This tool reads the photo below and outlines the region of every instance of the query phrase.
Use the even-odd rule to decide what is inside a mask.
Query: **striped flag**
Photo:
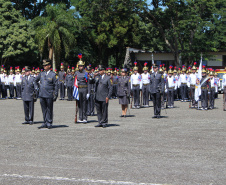
[[[79,95],[78,88],[77,75],[75,78],[73,90],[73,97],[77,100],[79,100]]]

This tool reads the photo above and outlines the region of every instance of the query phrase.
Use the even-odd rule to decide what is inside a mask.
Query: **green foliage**
[[[47,17],[36,17],[32,22],[36,32],[35,38],[38,44],[38,46],[39,50],[42,54],[47,47],[46,46],[47,44],[50,50],[52,48],[57,61],[59,62],[60,60],[61,52],[63,51],[65,55],[64,57],[67,58],[69,55],[71,48],[76,44],[76,40],[74,35],[73,34],[72,29],[78,29],[76,26],[76,21],[73,17],[71,11],[67,11],[66,6],[62,4],[51,6],[53,5],[47,5],[46,10]],[[48,56],[43,56],[47,58],[48,58],[50,55]]]
[[[10,1],[2,0],[0,0],[0,53],[1,63],[4,63],[11,58],[11,59],[20,55],[28,53],[31,50],[35,49],[36,46],[32,37],[35,34],[29,26],[29,21],[27,21],[21,16],[20,12],[14,9]]]

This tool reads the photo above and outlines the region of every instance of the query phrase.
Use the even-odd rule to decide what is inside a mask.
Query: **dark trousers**
[[[191,86],[190,88],[191,94],[190,92],[191,96],[192,106],[196,106],[197,104],[195,100],[195,86]]]
[[[7,98],[7,86],[4,84],[1,85],[2,89],[2,98]]]
[[[161,107],[164,108],[166,96],[167,96],[165,92],[162,93],[161,102]]]
[[[79,88],[79,99],[78,103],[79,113],[79,120],[87,120],[87,97],[86,97],[88,92],[88,88]]]
[[[52,125],[53,119],[53,98],[44,98],[40,97],[40,102],[43,115],[44,124],[45,126],[49,126]]]
[[[113,98],[117,97],[117,84],[113,84],[112,92],[112,96]]]
[[[140,86],[139,85],[137,86],[133,86],[132,92],[133,91],[134,106],[140,106]]]
[[[73,98],[72,93],[73,95],[73,90],[72,86],[67,86],[67,92],[68,100],[72,101]]]
[[[97,101],[96,99],[95,104],[97,112],[98,120],[99,124],[100,124],[104,125],[108,123],[108,103],[105,102],[107,101]]]
[[[159,93],[153,93],[152,94],[151,93],[153,102],[154,110],[154,115],[160,115],[161,111],[161,94]]]
[[[143,85],[142,88],[143,103],[143,105],[149,105],[149,85]]]
[[[91,93],[89,98],[88,101],[87,114],[87,115],[94,114],[94,108],[95,104],[94,99],[94,95],[95,94]]]
[[[214,108],[215,94],[215,88],[211,88],[210,91],[209,97],[210,103],[210,107],[213,108]]]
[[[14,96],[14,84],[10,84],[9,87],[10,97],[13,98]]]
[[[63,99],[65,98],[65,89],[64,82],[61,82],[60,80],[59,84],[60,94],[60,98]]]
[[[174,106],[174,89],[168,89],[167,93],[168,99],[168,106]]]
[[[2,96],[2,84],[0,82],[0,99]]]
[[[25,120],[26,121],[32,121],[33,123],[34,111],[34,101],[33,100],[31,101],[23,101],[24,106]]]
[[[187,98],[187,85],[185,84],[181,84],[180,91],[181,89],[181,98],[182,100],[186,100]]]
[[[206,89],[201,89],[201,102],[202,108],[207,108],[208,106],[208,90]]]
[[[16,96],[17,98],[21,98],[21,84],[16,84]]]

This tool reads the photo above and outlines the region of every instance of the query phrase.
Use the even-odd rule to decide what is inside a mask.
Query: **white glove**
[[[89,99],[90,95],[91,94],[87,94],[86,99],[87,97],[87,101]]]
[[[207,93],[210,94],[210,92]]]
[[[165,93],[167,93],[167,89],[165,89]]]

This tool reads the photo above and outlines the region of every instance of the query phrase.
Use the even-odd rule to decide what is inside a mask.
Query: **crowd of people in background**
[[[145,108],[149,107],[149,102],[153,100],[154,114],[153,118],[160,118],[161,109],[168,108],[174,108],[174,101],[189,102],[189,108],[199,108],[203,110],[214,109],[214,101],[218,96],[218,88],[221,84],[216,72],[212,69],[202,66],[202,78],[197,77],[198,69],[196,61],[192,67],[183,65],[181,68],[171,66],[170,65],[168,71],[164,64],[158,66],[153,64],[150,70],[145,62],[142,75],[138,73],[137,63],[135,61],[133,69],[121,68],[123,69],[115,68],[93,67],[89,65],[85,67],[85,63],[80,59],[80,60],[75,67],[70,68],[68,65],[66,72],[64,63],[61,63],[59,72],[50,70],[56,75],[56,85],[55,90],[58,97],[59,93],[59,100],[63,100],[72,101],[77,99],[74,94],[75,78],[78,84],[78,93],[79,97],[78,101],[79,113],[78,123],[87,123],[87,116],[94,116],[95,106],[98,114],[99,126],[105,126],[105,122],[107,125],[107,113],[108,99],[114,99],[118,98],[122,108],[122,113],[121,117],[126,117],[128,106],[131,103],[131,108],[136,109]],[[23,84],[22,82],[27,69],[23,68],[21,71],[19,66],[15,67],[15,72],[11,66],[8,75],[3,65],[1,68],[0,81],[0,95],[1,99],[14,99],[21,100],[23,93]],[[33,67],[30,71],[29,75],[37,81],[37,87],[33,87],[36,90],[37,98],[40,98],[40,83],[43,83],[40,79],[44,70]],[[201,94],[197,100],[195,96],[197,84],[201,85]],[[222,86],[225,95],[226,91],[226,75],[223,75]],[[224,96],[224,104],[225,106],[226,96]],[[197,104],[201,99],[201,105]],[[104,90],[106,86],[108,90]],[[107,77],[105,81],[104,76]]]

